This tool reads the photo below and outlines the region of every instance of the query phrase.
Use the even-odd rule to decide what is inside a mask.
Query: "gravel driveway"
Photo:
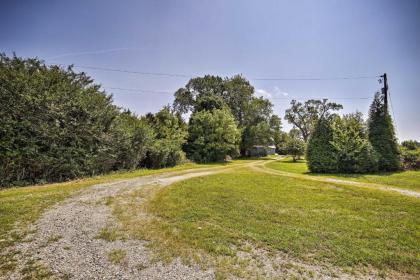
[[[21,271],[25,271],[33,276],[40,271],[49,272],[50,278],[81,279],[214,279],[213,271],[202,271],[196,267],[189,267],[176,260],[171,263],[151,262],[149,255],[145,247],[145,242],[133,240],[123,241],[119,240],[109,241],[97,238],[98,234],[109,224],[115,223],[110,210],[106,205],[107,198],[138,187],[153,184],[165,186],[178,181],[200,176],[205,176],[222,171],[217,169],[206,171],[193,170],[189,172],[140,177],[133,179],[97,185],[84,190],[70,198],[46,211],[42,216],[32,227],[34,233],[27,236],[26,241],[18,244],[16,249],[20,251],[24,257],[20,259],[19,264],[13,275],[9,275],[7,279],[21,279],[25,276]],[[123,262],[115,264],[109,261],[109,253],[117,250],[125,254]]]

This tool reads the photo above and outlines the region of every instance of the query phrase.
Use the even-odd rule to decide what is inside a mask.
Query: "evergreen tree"
[[[318,121],[312,134],[309,140],[307,148],[307,155],[306,153],[308,167],[311,172],[331,173],[337,171],[337,161],[334,146],[330,143],[333,139],[333,129],[331,125],[331,117],[327,118],[322,118]]]
[[[378,157],[378,168],[382,171],[393,171],[400,168],[400,158],[398,146],[391,117],[384,103],[383,96],[379,93],[377,93],[370,107],[368,125],[368,137],[371,144]]]

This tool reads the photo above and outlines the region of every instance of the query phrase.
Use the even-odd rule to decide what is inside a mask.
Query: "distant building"
[[[275,154],[276,150],[275,146],[268,146],[258,145],[254,145],[248,152],[248,156],[257,157],[261,157]]]

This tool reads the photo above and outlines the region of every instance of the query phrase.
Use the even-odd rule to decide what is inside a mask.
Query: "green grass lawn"
[[[349,180],[353,181],[371,183],[388,185],[393,186],[404,189],[408,189],[418,191],[420,191],[420,171],[412,171],[390,172],[371,174],[325,174],[309,173],[305,160],[300,160],[297,162],[293,162],[290,158],[286,158],[281,160],[273,162],[268,163],[266,166],[270,168],[282,171],[295,173],[312,175],[317,176],[322,176],[336,179]]]
[[[249,162],[253,160],[236,160],[228,163],[206,164],[197,164],[189,163],[170,168],[156,169],[141,169],[129,172],[121,172],[100,176],[67,182],[26,187],[19,187],[0,189],[0,252],[17,242],[21,241],[26,233],[27,226],[38,218],[45,209],[66,198],[77,191],[96,184],[107,182],[114,180],[127,179],[136,177],[175,171],[180,171],[188,169],[225,166],[232,166]],[[0,276],[3,271],[12,269],[14,265],[13,259],[14,257],[14,251],[6,256],[0,256]],[[18,230],[12,232],[13,228]]]
[[[192,179],[177,183],[169,187],[156,191],[146,205],[138,206],[138,196],[148,197],[148,192],[140,191],[118,198],[114,202],[114,212],[123,224],[122,231],[134,237],[151,241],[150,245],[159,256],[191,258],[200,263],[200,253],[215,257],[230,257],[235,258],[236,248],[242,248],[247,243],[270,252],[282,252],[310,263],[329,263],[338,267],[347,268],[373,267],[378,271],[393,271],[409,276],[419,275],[420,263],[420,203],[418,199],[397,194],[374,190],[270,175],[259,173],[243,168],[233,172]],[[233,271],[225,261],[217,267],[217,271]],[[147,220],[141,212],[149,213]]]

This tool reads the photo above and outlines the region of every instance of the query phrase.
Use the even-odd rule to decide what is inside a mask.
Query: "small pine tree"
[[[337,161],[334,148],[331,142],[333,139],[333,130],[330,118],[321,118],[317,123],[314,130],[312,135],[309,140],[306,155],[308,167],[311,172],[330,173],[337,171]]]
[[[370,107],[368,125],[368,137],[371,144],[378,157],[378,168],[382,171],[394,171],[400,168],[400,158],[398,146],[391,117],[384,103],[383,97],[380,93],[376,93],[375,97]]]

